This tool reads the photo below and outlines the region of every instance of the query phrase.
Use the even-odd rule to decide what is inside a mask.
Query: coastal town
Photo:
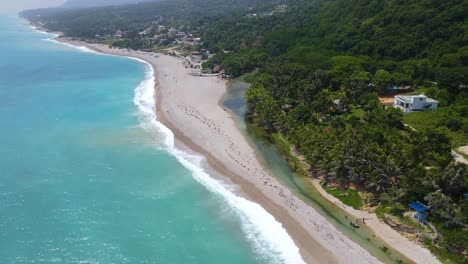
[[[214,56],[209,50],[200,48],[202,41],[200,37],[198,37],[191,33],[184,31],[185,27],[183,26],[177,27],[160,25],[163,20],[161,16],[160,21],[153,21],[151,26],[138,33],[140,39],[144,42],[146,46],[151,46],[154,48],[144,48],[140,51],[147,52],[161,52],[173,55],[184,59],[187,67],[193,69],[191,74],[201,76],[207,76],[207,74],[216,75],[221,75],[221,69],[219,65],[215,65],[212,69],[203,69],[202,64]],[[95,39],[101,41],[108,43],[118,43],[129,33],[118,29],[113,35],[107,34],[103,36],[95,35]]]

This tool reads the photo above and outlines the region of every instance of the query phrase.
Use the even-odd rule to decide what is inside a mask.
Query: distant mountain
[[[84,8],[88,7],[107,6],[112,6],[130,4],[134,4],[144,2],[149,2],[158,1],[156,0],[68,0],[60,7],[65,8]]]

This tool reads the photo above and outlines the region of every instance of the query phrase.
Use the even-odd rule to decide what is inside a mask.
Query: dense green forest
[[[459,93],[461,83],[467,84],[466,65],[468,56],[467,39],[467,26],[464,16],[468,10],[468,3],[464,1],[417,1],[340,0],[336,1],[305,1],[292,6],[288,12],[269,17],[254,19],[245,16],[235,19],[219,21],[206,31],[204,46],[213,51],[232,50],[237,52],[231,55],[221,54],[217,62],[223,62],[230,73],[236,76],[266,63],[268,59],[281,57],[315,69],[334,70],[343,78],[349,77],[343,71],[349,74],[357,70],[363,70],[375,74],[378,69],[392,73],[391,79],[399,84],[414,82],[420,84],[425,80],[433,80],[454,93]]]
[[[372,195],[367,203],[394,215],[403,215],[409,202],[418,201],[428,204],[430,210],[428,219],[442,235],[429,244],[442,259],[454,263],[466,263],[468,246],[468,201],[464,196],[468,191],[468,167],[453,160],[451,149],[468,143],[468,25],[465,18],[468,13],[468,2],[461,0],[440,1],[436,0],[377,0],[253,1],[241,0],[221,1],[177,0],[165,2],[119,7],[78,10],[33,10],[22,14],[30,20],[43,23],[47,28],[64,32],[67,36],[90,38],[118,30],[131,32],[125,37],[130,48],[145,48],[152,45],[142,41],[137,33],[158,19],[169,25],[182,26],[203,39],[199,48],[217,54],[204,64],[207,69],[219,64],[227,76],[234,77],[257,70],[247,78],[252,84],[246,95],[249,120],[271,133],[277,133],[287,140],[312,167],[320,170],[325,182],[333,183],[344,189],[353,187]],[[417,124],[416,130],[405,126],[403,113],[394,107],[386,108],[378,101],[378,95],[388,93],[387,86],[410,86],[441,102],[442,109],[404,118]],[[278,5],[287,5],[287,9],[280,12],[272,12]]]
[[[221,53],[210,62],[220,64],[233,76],[259,68],[247,93],[250,120],[270,132],[282,134],[313,167],[321,171],[325,182],[335,182],[343,190],[352,186],[372,194],[367,204],[380,206],[378,210],[401,216],[407,210],[406,204],[416,200],[430,205],[429,221],[442,233],[443,239],[434,242],[440,249],[436,251],[442,259],[457,263],[466,262],[466,252],[468,245],[467,225],[468,221],[468,202],[463,196],[468,190],[468,166],[453,162],[451,148],[467,143],[468,121],[467,75],[468,71],[467,24],[463,14],[468,13],[467,1],[341,1],[307,2],[291,8],[290,12],[260,20],[249,27],[241,27],[229,21],[206,37],[207,48],[234,51],[229,53]],[[416,131],[403,125],[403,112],[394,108],[384,108],[376,98],[390,85],[433,86],[425,90],[427,94],[439,100],[446,110],[439,124]],[[462,137],[454,144],[449,134],[456,130]],[[235,36],[241,39],[234,48],[228,36]],[[457,248],[459,253],[448,254],[447,249]],[[220,28],[229,28],[238,33],[234,34]],[[431,118],[430,112],[424,117]]]

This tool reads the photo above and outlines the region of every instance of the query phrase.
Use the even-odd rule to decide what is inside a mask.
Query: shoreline
[[[250,158],[256,159],[253,150],[247,143],[229,115],[218,104],[227,89],[226,82],[213,77],[197,77],[189,76],[178,59],[167,55],[159,55],[157,59],[153,54],[143,52],[118,49],[113,49],[101,44],[93,44],[61,38],[56,40],[80,47],[85,47],[96,52],[111,55],[131,57],[146,61],[153,67],[155,82],[157,119],[174,133],[176,148],[196,153],[204,157],[206,161],[205,168],[215,179],[222,179],[226,178],[240,188],[238,193],[261,206],[277,220],[286,230],[297,246],[304,261],[308,263],[358,263],[380,263],[379,260],[337,230],[320,215],[293,195],[290,191],[283,187],[272,177],[268,176],[258,161],[248,169],[239,163],[233,164],[232,159],[219,159],[226,153],[213,153],[215,149],[219,149],[217,144],[208,147],[202,142],[212,138],[209,134],[204,137],[199,131],[207,128],[208,120],[197,127],[192,127],[193,120],[187,120],[187,108],[181,110],[174,101],[168,100],[188,96],[184,93],[174,93],[168,87],[177,83],[181,79],[174,76],[168,76],[168,72],[161,72],[161,63],[173,64],[166,69],[175,71],[186,77],[187,81],[200,80],[213,88],[218,88],[216,95],[210,98],[210,109],[222,114],[222,119],[226,122],[230,121],[229,128],[242,143],[242,148]],[[240,175],[250,171],[254,166],[263,176],[260,181],[253,182]],[[202,136],[198,139],[191,136],[197,133]],[[182,132],[190,130],[195,133]],[[209,82],[216,82],[210,86]],[[217,142],[226,144],[230,142]],[[160,62],[162,57],[165,62]],[[262,190],[262,186],[268,187]],[[238,139],[233,142],[239,143]],[[178,69],[174,69],[178,65]]]
[[[57,38],[56,41],[77,47],[84,47],[94,52],[101,53],[106,55],[126,57],[143,61],[149,64],[153,69],[155,81],[155,100],[157,120],[174,133],[175,144],[176,148],[204,157],[206,163],[202,164],[212,177],[218,180],[226,181],[240,187],[235,193],[260,205],[278,221],[282,224],[294,241],[299,249],[304,260],[308,263],[332,263],[336,262],[333,254],[321,246],[317,241],[308,239],[302,234],[307,233],[283,208],[278,208],[276,204],[268,199],[263,193],[250,183],[230,170],[216,157],[199,145],[194,143],[190,137],[185,134],[174,124],[166,117],[167,112],[164,108],[164,93],[161,93],[161,87],[158,78],[162,77],[154,60],[154,54],[149,55],[148,53],[136,51],[119,49],[111,49],[104,45],[70,40],[63,38]],[[159,55],[168,58],[173,61],[178,61],[177,58],[166,55]],[[212,77],[190,77],[195,78],[214,78]],[[221,86],[227,87],[223,81]],[[294,237],[291,232],[298,233]],[[216,100],[216,105],[222,99]],[[368,263],[380,263],[377,261]],[[289,225],[284,225],[285,221]],[[301,241],[299,246],[297,241]],[[284,221],[277,219],[282,218]]]
[[[77,46],[82,46],[97,52],[112,55],[129,57],[145,61],[153,67],[155,83],[157,119],[174,133],[177,148],[200,154],[206,159],[206,168],[212,176],[214,174],[221,178],[226,177],[240,188],[242,196],[259,204],[282,224],[297,245],[304,260],[309,263],[335,262],[346,263],[379,263],[377,259],[357,244],[352,241],[340,232],[313,209],[297,198],[266,172],[258,162],[251,164],[244,159],[242,163],[233,161],[239,161],[244,154],[250,159],[256,159],[250,146],[241,143],[238,159],[232,158],[234,151],[229,150],[229,144],[239,143],[246,140],[228,113],[218,104],[227,89],[225,81],[215,80],[215,88],[221,89],[210,96],[210,102],[202,102],[209,104],[208,108],[199,110],[211,110],[217,112],[214,121],[203,116],[206,113],[185,107],[197,108],[196,100],[190,104],[189,100],[183,101],[186,106],[181,108],[170,101],[184,95],[187,90],[173,91],[171,85],[177,86],[177,82],[184,78],[190,80],[201,78],[205,83],[213,82],[214,77],[187,77],[170,79],[158,69],[162,66],[154,55],[145,52],[111,49],[101,44],[91,44],[79,41],[73,41],[60,38],[55,40]],[[217,146],[211,146],[203,141],[210,140],[213,135],[203,136],[192,138],[193,134],[207,128],[216,127],[217,132],[222,130],[219,121],[228,128],[234,130],[227,134],[235,134],[237,140],[218,142],[227,147],[225,153],[216,151]],[[194,121],[188,113],[192,113],[192,118],[195,112],[206,121],[204,125],[191,127],[190,123]],[[172,70],[179,64],[178,59],[165,55],[160,55],[164,60],[173,61]],[[396,249],[408,257],[416,254],[411,248],[406,248],[407,252]],[[249,174],[255,170],[260,176],[260,181],[244,174]],[[438,263],[422,258],[415,262]],[[337,203],[322,193],[323,188],[317,188],[325,197],[336,204]],[[401,244],[397,237],[391,242]],[[378,230],[373,229],[380,232],[381,226],[376,225]],[[178,67],[183,69],[182,64]],[[182,75],[187,75],[185,71]],[[384,241],[389,242],[383,237]],[[217,109],[212,105],[216,105]]]

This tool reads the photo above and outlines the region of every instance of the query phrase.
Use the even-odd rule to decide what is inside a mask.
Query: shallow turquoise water
[[[23,25],[21,21],[13,17],[0,17],[0,120],[0,263],[249,263],[293,263],[280,254],[288,249],[260,239],[261,234],[253,238],[248,236],[259,220],[245,224],[251,217],[240,208],[243,201],[229,205],[224,196],[207,187],[173,155],[157,144],[158,136],[141,128],[138,110],[134,103],[135,90],[145,77],[147,66],[134,60],[85,52],[47,40],[50,36],[35,31]]]

